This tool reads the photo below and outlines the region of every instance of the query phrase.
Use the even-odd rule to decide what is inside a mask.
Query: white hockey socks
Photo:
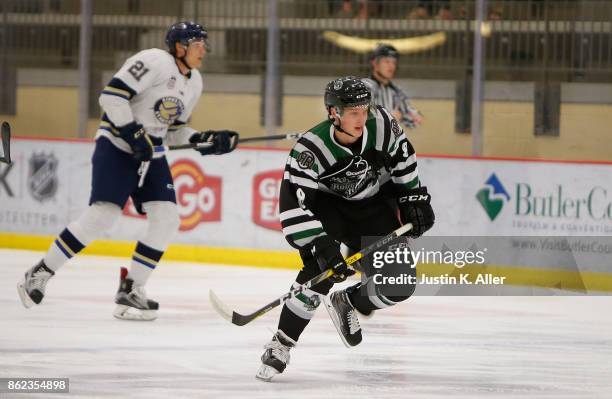
[[[176,204],[165,201],[152,201],[143,204],[143,208],[147,214],[148,226],[145,237],[139,241],[132,258],[129,273],[129,277],[134,280],[135,286],[141,286],[145,285],[154,269],[155,269],[170,241],[179,227],[180,221]]]
[[[122,212],[118,206],[110,203],[95,203],[88,208],[81,216],[81,217],[70,224],[57,236],[54,242],[49,249],[43,260],[46,266],[55,272],[71,258],[78,253],[103,232],[109,229]]]

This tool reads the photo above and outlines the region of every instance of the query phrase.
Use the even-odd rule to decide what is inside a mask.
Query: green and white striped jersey
[[[284,234],[290,245],[298,249],[310,244],[314,238],[326,234],[321,223],[312,209],[318,192],[323,192],[343,198],[348,201],[357,201],[369,198],[378,193],[382,185],[389,182],[395,185],[398,195],[420,185],[418,175],[415,152],[398,123],[387,110],[379,106],[370,111],[361,140],[361,147],[345,147],[337,142],[334,135],[335,130],[331,120],[326,120],[308,131],[300,138],[291,151],[287,160],[280,192],[280,219]]]

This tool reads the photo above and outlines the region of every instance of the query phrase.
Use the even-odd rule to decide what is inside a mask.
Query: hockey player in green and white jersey
[[[367,279],[364,288],[375,295],[361,295],[362,282],[327,296],[334,283],[343,281],[355,272],[348,268],[340,251],[340,243],[344,244],[353,252],[360,251],[362,236],[383,236],[396,229],[402,224],[412,223],[414,227],[408,234],[416,238],[432,227],[435,218],[427,190],[419,180],[414,149],[390,112],[380,106],[372,106],[370,89],[359,79],[354,77],[342,77],[332,81],[326,86],[324,102],[329,118],[311,129],[301,137],[291,151],[286,164],[280,195],[280,219],[285,237],[292,246],[299,250],[303,265],[293,286],[299,286],[325,270],[333,269],[333,276],[285,302],[280,318],[277,332],[265,348],[257,378],[266,381],[283,372],[289,361],[289,351],[296,343],[312,317],[319,303],[319,296],[323,297],[329,313],[345,345],[354,346],[361,342],[362,337],[357,313],[369,316],[374,310],[389,307],[408,298],[412,291],[403,296],[385,296],[378,290],[369,290],[372,279]]]

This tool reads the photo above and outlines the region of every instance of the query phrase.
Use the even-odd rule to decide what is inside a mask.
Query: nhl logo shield
[[[176,78],[177,77],[173,76],[169,79],[167,86],[168,89],[170,90],[174,89],[174,88],[176,84]]]
[[[52,153],[48,154],[40,153],[34,153],[31,157],[29,161],[28,188],[32,197],[36,200],[40,202],[53,198],[58,188],[58,181],[57,172],[58,160]]]

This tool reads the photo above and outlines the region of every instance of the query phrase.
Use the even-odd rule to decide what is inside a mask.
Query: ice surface
[[[357,348],[347,349],[341,343],[325,311],[321,308],[292,352],[291,365],[270,384],[255,380],[263,345],[270,339],[279,315],[278,309],[246,326],[233,326],[216,314],[207,299],[210,288],[235,309],[248,313],[288,290],[296,271],[162,262],[146,287],[150,297],[160,302],[159,319],[153,322],[116,321],[112,316],[120,266],[127,263],[126,259],[84,256],[77,256],[50,281],[43,305],[27,310],[21,305],[15,287],[22,273],[41,258],[41,252],[0,250],[0,377],[70,377],[70,394],[64,397],[131,398],[297,398],[304,399],[327,398],[612,398],[612,297],[414,297],[398,306],[377,312],[372,319],[362,321],[364,340]],[[36,394],[14,394],[15,398],[44,397]],[[61,394],[44,396],[59,399]]]

